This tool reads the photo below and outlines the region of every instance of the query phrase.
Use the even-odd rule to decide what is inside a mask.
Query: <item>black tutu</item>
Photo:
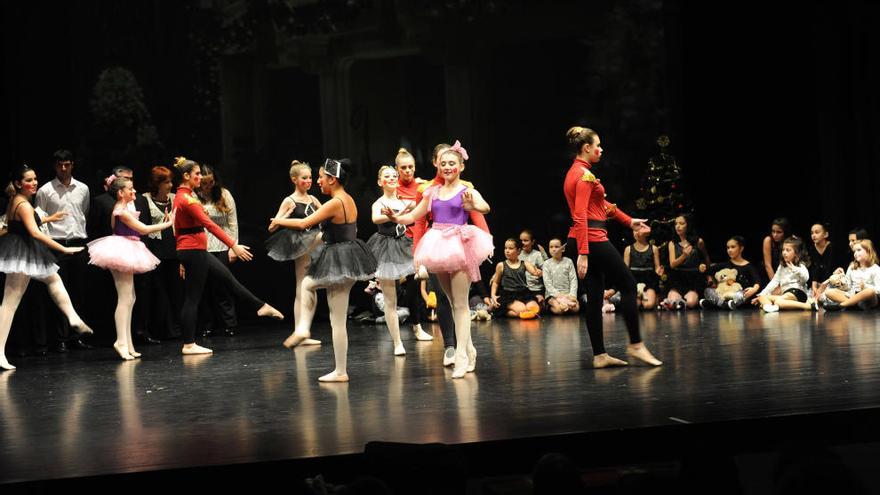
[[[531,301],[537,302],[537,293],[529,290],[528,289],[515,291],[509,291],[501,288],[498,293],[499,306],[498,311],[501,312],[506,312],[509,305],[516,301],[521,302],[525,304]]]
[[[706,287],[706,275],[696,270],[671,270],[669,281],[669,288],[678,291],[682,296],[690,291],[694,291],[701,295]]]
[[[657,274],[652,270],[632,270],[632,274],[637,283],[644,283],[647,289],[654,289],[655,291],[659,291],[659,278]]]
[[[277,261],[283,261],[294,260],[302,256],[307,253],[314,243],[316,238],[320,231],[317,229],[306,231],[283,228],[271,234],[265,241],[265,246],[269,257]]]
[[[376,233],[369,238],[366,245],[375,258],[377,263],[375,277],[382,280],[396,280],[415,273],[412,250],[413,246],[412,240],[406,236],[394,237]]]
[[[55,263],[56,258],[47,246],[32,237],[9,233],[0,237],[0,272],[22,274],[36,278],[44,278],[56,273],[59,268]]]
[[[377,266],[376,260],[362,240],[358,239],[352,241],[347,241],[328,244],[320,244],[312,254],[312,261],[307,275],[313,279],[318,287],[325,287],[344,284],[356,281],[362,281],[374,278]]]

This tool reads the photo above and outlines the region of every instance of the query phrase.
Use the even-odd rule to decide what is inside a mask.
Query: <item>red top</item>
[[[601,183],[590,170],[591,164],[583,160],[576,158],[566,176],[564,183],[564,192],[570,211],[572,222],[568,237],[576,239],[578,244],[578,254],[589,255],[589,242],[600,242],[608,240],[606,229],[588,228],[588,220],[604,221],[612,218],[627,226],[631,225],[632,219],[613,204],[605,200],[605,190]]]
[[[414,249],[418,243],[427,230],[427,223],[431,214],[429,213],[420,219],[416,220],[416,222],[412,227],[413,233]],[[470,222],[475,226],[488,233],[491,233],[485,219],[484,215],[473,210],[469,212]],[[439,170],[437,175],[432,181],[419,184],[417,200],[419,203],[423,198],[422,194],[425,189],[434,185],[441,186],[445,184],[445,180],[439,176]],[[470,189],[474,186],[469,182],[461,180],[460,182]]]
[[[419,185],[414,179],[408,183],[404,183],[401,179],[398,184],[397,195],[402,200],[415,202],[417,204],[420,198]],[[409,225],[406,230],[406,235],[411,238],[414,237],[413,225]]]
[[[206,228],[221,241],[231,248],[235,245],[235,241],[210,219],[203,208],[201,203],[195,196],[190,188],[180,185],[174,198],[173,207],[176,211],[174,222],[174,226],[177,250],[207,250],[207,236],[203,229],[196,233],[180,233],[180,229]]]

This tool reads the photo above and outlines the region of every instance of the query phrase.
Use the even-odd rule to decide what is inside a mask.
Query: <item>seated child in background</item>
[[[804,242],[796,236],[790,236],[783,243],[780,263],[773,278],[757,297],[752,300],[752,304],[760,306],[765,312],[776,312],[782,309],[818,310],[816,301],[809,299],[807,283],[809,279],[809,272],[804,262],[805,255]],[[776,289],[781,291],[781,295],[773,295]]]
[[[728,261],[712,265],[708,270],[717,283],[716,287],[705,288],[704,299],[700,299],[700,307],[705,309],[713,307],[723,308],[732,310],[750,301],[753,296],[759,292],[761,276],[757,268],[742,257],[744,246],[744,239],[740,236],[733,236],[726,242],[726,250],[729,257]]]
[[[638,285],[643,284],[640,297],[636,298],[639,309],[653,309],[657,307],[660,277],[664,274],[664,269],[660,262],[659,249],[647,242],[648,234],[642,230],[633,232],[635,242],[625,248],[623,256],[624,263],[629,267]]]
[[[878,259],[871,240],[863,239],[854,243],[853,248],[854,260],[843,275],[834,275],[821,284],[824,287],[832,286],[823,291],[824,295],[823,307],[829,311],[843,309],[857,305],[863,309],[870,309],[878,306],[878,288],[880,288],[880,266],[878,266]]]
[[[578,281],[575,266],[571,259],[564,257],[564,246],[559,238],[553,238],[549,244],[550,258],[544,262],[542,269],[542,276],[546,292],[547,303],[554,314],[578,313],[579,305],[577,298]]]
[[[535,318],[540,313],[540,307],[533,292],[528,289],[525,275],[527,271],[535,275],[540,274],[539,270],[530,263],[518,260],[521,248],[519,239],[510,238],[505,241],[504,253],[506,259],[502,262],[497,264],[495,274],[492,279],[491,296],[494,307],[503,311],[506,316],[527,319]]]
[[[519,254],[519,260],[530,263],[538,269],[538,276],[526,271],[526,281],[528,289],[532,292],[537,302],[543,307],[545,306],[545,289],[542,277],[542,267],[544,263],[548,258],[547,254],[541,246],[536,244],[534,236],[530,230],[524,230],[520,233],[519,237],[522,248]]]

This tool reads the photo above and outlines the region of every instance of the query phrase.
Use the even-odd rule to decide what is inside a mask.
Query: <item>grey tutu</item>
[[[268,256],[274,260],[281,261],[295,260],[308,252],[320,231],[317,229],[306,231],[283,228],[266,238],[265,245]]]
[[[381,234],[377,232],[370,237],[366,245],[377,261],[376,278],[384,280],[396,280],[415,273],[412,250],[413,246],[412,240],[406,236],[394,237]]]
[[[312,261],[307,275],[312,278],[318,287],[325,287],[344,284],[356,281],[362,281],[374,278],[377,265],[376,260],[367,248],[365,243],[361,239],[328,244],[320,244],[312,254]]]
[[[10,233],[0,237],[0,272],[24,274],[31,277],[42,278],[49,276],[57,272],[59,268],[55,263],[56,258],[46,245],[29,236],[26,237]]]

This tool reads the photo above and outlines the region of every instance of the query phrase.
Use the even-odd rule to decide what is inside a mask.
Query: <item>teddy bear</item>
[[[740,292],[743,290],[742,285],[736,282],[737,270],[732,268],[726,268],[718,271],[714,276],[717,283],[716,292],[722,300],[734,300],[736,292]]]

